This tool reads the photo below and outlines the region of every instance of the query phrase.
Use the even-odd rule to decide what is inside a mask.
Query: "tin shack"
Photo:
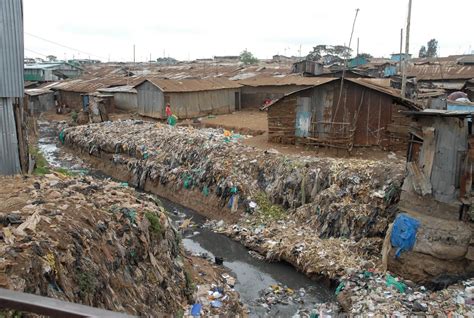
[[[403,110],[418,110],[417,104],[401,99],[398,91],[388,88],[375,85],[363,79],[347,78],[343,80],[334,78],[330,78],[317,85],[288,94],[265,107],[268,111],[269,141],[283,143],[304,143],[309,145],[333,147],[351,150],[353,146],[379,146],[383,148],[405,148],[408,141],[408,134],[410,123],[410,118],[399,112]]]
[[[190,118],[209,115],[210,114],[223,114],[230,113],[240,108],[240,89],[241,85],[236,82],[225,79],[193,79],[173,80],[157,78],[148,78],[133,87],[137,90],[137,95],[138,113],[141,115],[159,119],[166,118],[165,111],[166,104],[170,104],[172,112],[180,118]]]

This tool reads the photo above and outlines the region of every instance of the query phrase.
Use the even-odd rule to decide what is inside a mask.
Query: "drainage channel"
[[[161,197],[157,196],[177,224],[186,218],[190,218],[197,225],[197,229],[187,230],[183,233],[183,244],[186,250],[191,253],[223,258],[223,264],[236,278],[235,289],[240,293],[242,301],[249,309],[251,317],[299,317],[298,312],[310,312],[315,304],[333,300],[332,292],[326,287],[311,280],[288,264],[279,262],[266,262],[252,257],[247,249],[239,243],[221,234],[215,233],[208,229],[200,227],[205,223],[206,219],[195,211]],[[38,146],[51,166],[66,168],[76,172],[85,173],[100,178],[107,178],[108,176],[94,169],[84,170],[82,162],[76,156],[70,155],[63,148],[58,147],[56,131],[46,122],[39,122],[40,137],[38,142]],[[295,296],[301,300],[300,302],[289,301],[284,304],[274,304],[267,308],[267,301],[260,302],[256,301],[261,297],[260,291],[278,283],[295,291]]]

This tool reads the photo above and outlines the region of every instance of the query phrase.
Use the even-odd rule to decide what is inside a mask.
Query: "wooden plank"
[[[410,127],[408,126],[392,124],[388,124],[387,127],[387,131],[391,133],[394,133],[406,135],[408,136],[409,131]]]
[[[431,175],[436,147],[435,128],[433,127],[423,127],[423,155],[422,160],[420,163],[423,168],[423,173],[428,180],[431,180]]]
[[[421,171],[417,165],[413,162],[408,162],[407,164],[407,168],[409,173],[412,177],[414,189],[418,192],[423,196],[427,195],[432,193],[432,187],[430,182]]]

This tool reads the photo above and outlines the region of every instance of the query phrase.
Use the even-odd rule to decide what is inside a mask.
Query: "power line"
[[[30,49],[24,48],[25,51],[29,51],[33,53],[38,54],[42,56],[46,57],[48,56],[44,54]]]
[[[74,48],[64,45],[54,41],[49,40],[39,36],[26,32],[25,33],[25,34],[38,39],[45,41],[59,46],[65,48],[85,54],[91,56],[97,57],[102,59],[106,59],[107,58],[90,53]]]

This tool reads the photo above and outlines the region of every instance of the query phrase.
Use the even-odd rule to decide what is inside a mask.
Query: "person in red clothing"
[[[165,112],[168,119],[172,114],[171,108],[169,103],[167,103],[166,105]]]

